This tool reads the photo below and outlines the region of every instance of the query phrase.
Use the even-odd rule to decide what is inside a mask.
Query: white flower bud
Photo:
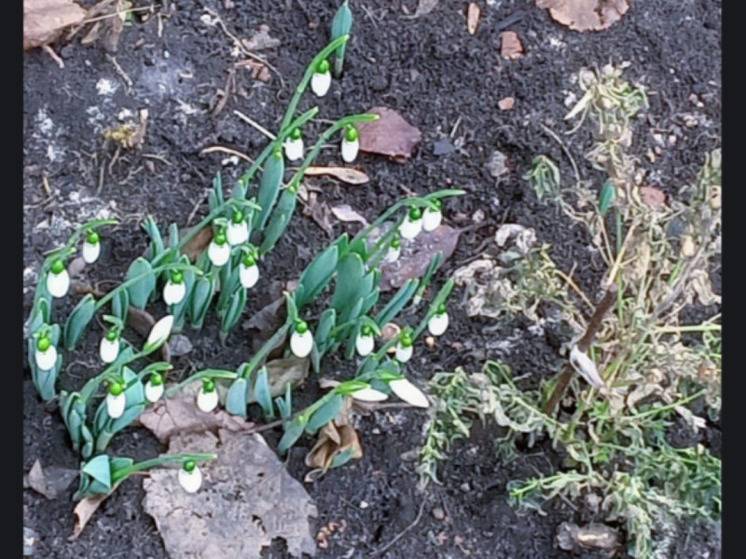
[[[147,339],[146,345],[161,345],[166,342],[171,332],[173,326],[174,318],[172,315],[167,315],[159,320],[152,328]]]
[[[253,287],[257,282],[259,278],[259,271],[258,266],[254,264],[250,266],[246,266],[243,262],[239,266],[239,277],[242,287],[247,288],[247,289]]]
[[[375,340],[373,335],[371,334],[366,335],[361,332],[356,339],[356,348],[357,352],[360,356],[364,357],[368,355],[373,351],[375,344]]]
[[[120,349],[120,342],[119,338],[112,340],[107,339],[107,337],[103,337],[100,342],[99,349],[100,360],[106,364],[113,363],[118,357]]]
[[[145,396],[148,401],[152,403],[157,402],[162,396],[164,392],[164,386],[162,382],[159,384],[153,384],[151,380],[147,380],[149,381],[145,385]]]
[[[396,360],[401,363],[405,363],[410,360],[413,354],[413,345],[405,346],[397,342],[395,356]]]
[[[412,219],[409,214],[405,218],[400,227],[399,231],[402,237],[408,240],[412,240],[421,232],[423,224],[423,220],[421,216],[418,218]]]
[[[423,228],[425,232],[430,232],[436,229],[441,224],[442,218],[442,214],[440,210],[436,210],[428,207],[424,212],[423,217]]]
[[[212,264],[216,267],[221,267],[228,262],[231,253],[230,246],[227,242],[223,244],[217,244],[213,239],[208,248],[208,256]]]
[[[58,355],[57,351],[54,345],[50,345],[45,351],[41,351],[37,348],[35,351],[35,360],[37,368],[41,371],[50,371],[55,367]]]
[[[352,163],[356,158],[358,154],[359,150],[359,140],[349,141],[346,138],[342,140],[341,147],[341,155],[343,160],[347,163]]]
[[[165,285],[163,291],[163,299],[166,305],[177,305],[183,300],[186,294],[186,286],[184,282],[175,283],[170,280],[168,280]]]
[[[247,242],[249,238],[248,224],[245,219],[236,224],[232,220],[228,225],[226,234],[228,242],[231,246],[236,246]]]
[[[64,269],[58,273],[55,273],[50,270],[46,278],[46,287],[48,291],[53,297],[58,298],[64,297],[67,293],[70,285],[70,278],[66,269]]]
[[[428,329],[431,335],[435,336],[439,336],[443,334],[448,327],[449,323],[449,317],[447,312],[434,314],[428,321]]]
[[[306,330],[305,332],[301,333],[294,331],[291,336],[290,341],[290,347],[293,354],[299,358],[305,358],[311,353],[314,341],[313,336],[310,330]]]
[[[219,405],[219,399],[217,389],[214,389],[208,392],[205,391],[204,387],[201,387],[197,396],[197,405],[200,410],[207,413],[211,412]]]
[[[289,161],[294,161],[302,159],[304,151],[304,146],[302,137],[301,137],[294,140],[290,138],[286,139],[284,145],[285,155]]]

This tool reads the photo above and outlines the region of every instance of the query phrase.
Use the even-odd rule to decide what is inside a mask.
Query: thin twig
[[[43,45],[43,49],[57,64],[63,70],[65,67],[63,60],[57,54],[49,45]]]
[[[559,144],[563,152],[570,162],[574,172],[576,179],[576,185],[578,185],[581,181],[579,170],[577,165],[572,155],[566,145],[556,133],[542,123],[539,123],[545,132]]]
[[[578,350],[584,353],[588,350],[595,336],[600,329],[604,318],[613,305],[616,299],[617,288],[616,284],[611,284],[608,288],[604,296],[597,306],[587,326],[584,334],[577,343]],[[573,375],[574,370],[569,366],[565,366],[559,376],[556,383],[553,391],[544,409],[545,414],[551,416],[556,406],[563,396],[566,389]]]
[[[210,146],[200,151],[200,155],[203,155],[216,152],[221,152],[230,154],[238,157],[251,163],[255,162],[250,157],[243,153],[233,149],[221,146]]]
[[[107,59],[111,62],[114,67],[116,72],[122,79],[126,83],[129,93],[134,85],[132,80],[119,64],[115,57],[108,54],[106,54]]]
[[[385,545],[374,552],[371,557],[379,556],[383,554],[397,542],[408,532],[418,524],[422,517],[427,500],[424,498],[420,505],[418,513],[414,521],[409,525],[390,541]]]
[[[275,140],[276,136],[268,130],[246,115],[238,110],[233,110],[234,114],[242,120],[247,123],[266,136],[271,140]]]

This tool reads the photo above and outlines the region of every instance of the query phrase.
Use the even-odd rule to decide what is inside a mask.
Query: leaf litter
[[[143,501],[144,510],[153,517],[168,554],[173,559],[223,559],[227,557],[260,557],[263,548],[270,546],[274,538],[286,540],[288,552],[298,558],[304,553],[314,557],[316,549],[309,518],[318,516],[316,506],[301,484],[289,475],[281,462],[259,434],[247,435],[220,429],[218,436],[211,433],[177,435],[171,438],[168,452],[216,452],[219,458],[203,467],[204,484],[196,495],[179,490],[175,469],[154,469],[143,483],[146,495]]]
[[[24,487],[28,487],[50,500],[57,498],[60,494],[64,492],[77,477],[79,473],[77,470],[53,466],[44,468],[37,458],[24,480]]]
[[[573,30],[582,32],[589,31],[598,31],[606,29],[621,19],[624,14],[629,10],[629,0],[536,0],[537,7],[548,9],[552,18],[559,23],[568,27]]]
[[[24,50],[36,47],[48,45],[56,40],[66,28],[79,23],[86,17],[86,11],[76,3],[69,0],[24,0],[23,5],[23,46]]]
[[[385,107],[375,107],[366,112],[379,115],[379,119],[372,122],[365,122],[358,125],[360,144],[360,150],[364,152],[385,155],[401,163],[412,156],[414,148],[421,142],[422,135],[419,129],[409,123],[396,110]]]

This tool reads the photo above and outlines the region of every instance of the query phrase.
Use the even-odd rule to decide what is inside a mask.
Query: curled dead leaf
[[[99,495],[92,497],[88,497],[80,501],[76,506],[73,512],[75,517],[75,523],[72,535],[68,539],[68,541],[74,541],[79,537],[90,519],[103,502],[109,495]]]
[[[365,183],[369,182],[369,177],[363,172],[353,168],[347,167],[334,167],[312,166],[307,168],[304,174],[306,176],[315,176],[328,175],[348,184],[355,185],[365,184]]]
[[[551,17],[559,23],[577,31],[597,31],[606,29],[622,18],[629,8],[629,0],[536,0],[537,7],[549,9]]]
[[[206,250],[212,240],[213,234],[212,227],[206,227],[201,230],[183,247],[182,252],[184,254],[189,258],[191,262],[195,262],[199,255]]]
[[[409,123],[395,110],[385,107],[375,107],[366,112],[380,115],[377,121],[360,123],[358,127],[360,142],[360,150],[364,152],[386,155],[400,162],[411,157],[414,148],[420,141],[422,136],[420,130]]]
[[[337,219],[343,222],[358,222],[367,227],[368,222],[364,217],[354,210],[347,203],[342,205],[331,207],[331,211]]]
[[[43,468],[38,458],[34,463],[25,480],[30,488],[50,500],[54,499],[67,489],[72,482],[80,473],[76,470],[58,467]]]
[[[339,425],[336,420],[329,423],[322,428],[317,441],[306,457],[305,462],[306,466],[313,468],[306,476],[304,481],[311,482],[317,479],[331,468],[353,459],[360,459],[363,453],[357,433],[352,426],[345,424]]]
[[[23,0],[23,46],[24,50],[49,44],[57,39],[67,27],[80,23],[86,17],[86,11],[71,0]]]

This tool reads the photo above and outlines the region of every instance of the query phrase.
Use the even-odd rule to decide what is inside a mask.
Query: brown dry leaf
[[[90,519],[102,503],[109,495],[106,495],[100,495],[85,498],[76,505],[74,510],[75,522],[73,533],[68,539],[68,541],[75,541],[80,535]]]
[[[56,40],[65,28],[80,23],[86,15],[86,11],[78,5],[70,0],[24,0],[23,7],[23,46],[24,50],[48,44]]]
[[[332,207],[331,211],[337,219],[343,222],[358,222],[365,226],[368,226],[368,221],[348,204],[344,204]]]
[[[242,40],[243,46],[250,51],[256,51],[269,49],[277,47],[281,44],[280,40],[269,35],[269,26],[265,24],[261,24],[257,32],[249,39]]]
[[[420,141],[422,136],[420,130],[408,123],[396,110],[385,107],[375,107],[366,112],[377,114],[381,117],[377,120],[358,124],[361,151],[389,156],[401,162],[411,156],[414,148]]]
[[[50,500],[54,499],[67,489],[72,482],[80,473],[76,470],[58,467],[50,467],[45,470],[38,459],[37,459],[30,470],[25,480],[30,488],[46,497]]]
[[[206,250],[212,240],[213,232],[211,227],[205,227],[198,233],[183,247],[182,252],[184,254],[189,258],[191,262],[195,262],[201,253]]]
[[[597,31],[606,29],[619,20],[629,10],[629,0],[536,0],[537,7],[549,9],[551,16],[559,23],[577,31]]]
[[[505,111],[510,110],[514,107],[514,103],[515,101],[513,97],[506,97],[498,101],[498,106],[501,110]]]
[[[477,29],[480,17],[480,9],[477,4],[472,2],[468,5],[467,14],[467,29],[470,35],[474,35]]]
[[[382,292],[401,287],[408,279],[420,277],[425,274],[431,260],[438,252],[443,252],[444,262],[452,255],[457,245],[461,230],[445,225],[441,225],[432,232],[422,232],[412,242],[402,243],[401,255],[398,260],[392,263],[384,263],[381,267],[382,272],[381,285]]]
[[[523,56],[523,46],[516,32],[512,31],[505,31],[500,34],[501,42],[501,56],[506,59],[511,60],[517,59]]]
[[[353,168],[345,167],[334,167],[312,166],[307,168],[304,174],[306,176],[311,176],[328,175],[348,184],[355,185],[365,184],[365,183],[369,182],[369,177],[363,172]]]
[[[200,467],[205,481],[197,494],[190,494],[180,489],[175,469],[153,469],[143,483],[146,495],[143,501],[144,510],[153,517],[166,549],[167,555],[173,559],[215,559],[261,557],[263,548],[269,547],[275,538],[285,540],[290,555],[299,557],[304,553],[314,557],[316,550],[309,518],[317,516],[317,509],[300,482],[290,476],[282,463],[259,434],[247,435],[220,430],[219,438],[210,433],[172,437],[168,453],[186,452],[217,452],[218,458]]]
[[[153,433],[160,442],[166,443],[175,435],[190,433],[215,432],[219,429],[225,429],[229,431],[245,431],[254,427],[253,423],[249,422],[238,416],[232,415],[221,409],[208,413],[201,411],[197,406],[195,400],[200,384],[196,382],[184,388],[176,397],[160,400],[145,410],[139,417],[139,421],[142,425]]]
[[[277,359],[267,362],[265,366],[267,370],[270,393],[274,398],[285,394],[287,384],[289,384],[294,388],[307,378],[309,370],[310,362],[309,358],[300,358],[293,356],[283,359]],[[255,398],[251,397],[248,402],[255,402]]]
[[[644,203],[652,208],[656,209],[664,207],[666,203],[666,196],[664,192],[657,188],[644,186],[639,188],[641,198]]]
[[[326,203],[319,201],[318,196],[315,192],[310,192],[308,195],[308,199],[306,204],[303,209],[303,214],[310,217],[331,237],[333,234],[332,212]]]
[[[340,455],[349,455],[349,459],[360,459],[363,454],[358,435],[353,427],[344,423],[340,424],[335,420],[324,426],[320,431],[318,440],[306,456],[305,461],[306,466],[314,469],[305,476],[304,482],[311,482],[317,479],[333,466],[333,461]]]

